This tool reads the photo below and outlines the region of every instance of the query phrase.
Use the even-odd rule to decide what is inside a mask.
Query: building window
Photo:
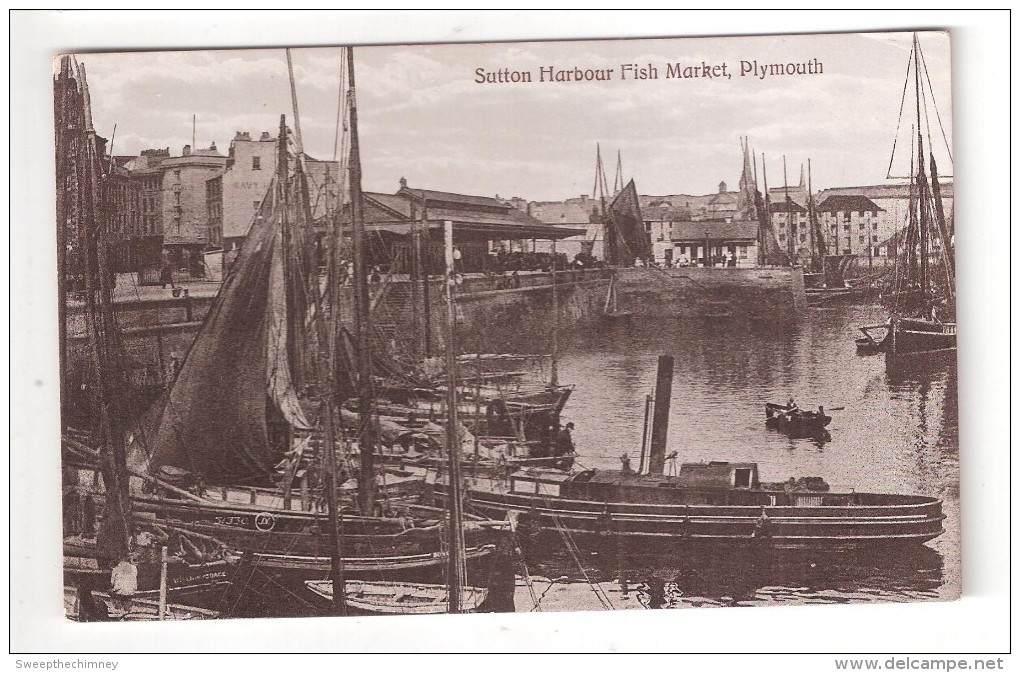
[[[174,170],[174,177],[177,182],[180,182],[181,178],[181,170]]]
[[[843,229],[846,233],[847,232],[850,230],[850,225],[848,224],[844,224]]]
[[[872,237],[872,241],[874,242],[878,242],[878,237],[877,235],[873,235]]]
[[[257,156],[252,156],[252,170],[261,170],[261,157]]]
[[[806,234],[800,234],[800,242],[806,242]]]
[[[257,201],[257,200],[253,202],[253,208],[254,210],[258,210],[259,209],[260,201]]]
[[[859,244],[863,245],[865,242],[865,238],[864,236],[860,236],[859,239]]]
[[[865,216],[865,212],[866,211],[862,210],[860,211],[859,212],[859,216],[863,218]]]
[[[877,231],[878,227],[878,223],[876,222],[875,222],[872,227],[873,229]]]
[[[779,236],[779,240],[781,241],[785,241],[786,239],[786,235],[781,233]]]

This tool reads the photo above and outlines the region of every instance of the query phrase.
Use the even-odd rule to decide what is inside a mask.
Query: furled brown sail
[[[636,259],[650,260],[652,255],[651,246],[641,215],[639,199],[634,181],[632,179],[626,186],[613,200],[609,207],[611,223],[611,227],[607,228],[606,236],[611,245],[607,257],[610,263],[623,266],[632,266]]]
[[[294,428],[309,428],[291,380],[287,351],[287,330],[285,288],[277,210],[271,186],[209,317],[192,346],[178,376],[168,394],[155,432],[151,437],[150,473],[170,465],[200,475],[207,484],[257,482],[266,479],[278,457],[268,438],[266,418],[270,400]]]

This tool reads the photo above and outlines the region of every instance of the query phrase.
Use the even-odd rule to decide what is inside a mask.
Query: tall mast
[[[788,225],[788,238],[787,251],[792,265],[795,250],[792,211],[792,202],[789,195],[786,161],[785,155],[783,155],[784,191],[786,205]]]
[[[913,37],[917,131],[917,162],[918,212],[919,222],[918,231],[920,246],[920,286],[922,294],[923,315],[927,316],[930,312],[932,301],[929,285],[928,270],[928,231],[929,223],[926,192],[927,179],[925,173],[923,137],[921,126],[921,90],[919,73],[920,69],[919,46],[916,32]]]
[[[358,406],[360,471],[359,490],[360,507],[363,515],[371,515],[375,500],[374,435],[371,419],[373,393],[370,330],[370,308],[365,257],[365,238],[361,176],[360,149],[359,145],[353,48],[349,48],[347,65],[350,90],[350,158],[349,162],[354,270],[355,312],[358,368],[359,398]]]
[[[558,326],[559,310],[557,278],[556,239],[553,238],[551,248],[552,253],[551,268],[552,306],[553,331],[552,334],[552,350],[550,370],[550,386],[554,387],[558,386],[558,341],[559,333]]]
[[[604,261],[608,264],[613,264],[615,261],[615,242],[610,238],[616,234],[610,228],[607,216],[605,189],[604,171],[601,157],[600,144],[597,142],[597,153],[595,169],[595,186],[593,190],[593,197],[598,197],[600,204],[600,218],[602,223],[603,237],[603,251]]]
[[[457,405],[455,331],[456,312],[454,288],[455,267],[453,253],[453,226],[451,221],[445,221],[444,226],[446,273],[445,292],[447,308],[446,333],[447,405],[448,414],[446,435],[448,456],[450,465],[449,534],[450,547],[449,564],[449,613],[461,613],[460,602],[463,584],[464,545],[463,541],[461,479],[460,465],[461,447]]]
[[[766,243],[766,236],[768,237],[768,241],[771,242],[772,222],[771,220],[770,203],[767,180],[767,171],[765,157],[763,152],[762,157],[763,197],[763,202],[764,218],[766,230],[760,232],[761,238],[761,255],[763,262],[768,261],[765,251]]]
[[[808,193],[808,200],[807,204],[808,210],[807,216],[808,234],[808,244],[811,257],[811,266],[814,267],[816,262],[816,254],[814,236],[813,202],[809,188]],[[801,167],[801,179],[799,184],[802,188],[804,185],[804,166],[802,162]],[[810,184],[810,175],[807,182]]]
[[[622,166],[622,155],[620,150],[618,150],[618,158],[614,180],[614,196],[625,187]]]
[[[814,267],[816,271],[822,268],[824,263],[825,245],[824,239],[817,220],[817,214],[814,199],[812,182],[811,159],[808,157],[808,174],[807,178],[808,198],[808,213],[809,239],[811,246],[811,253]]]
[[[330,224],[329,265],[327,274],[329,315],[328,325],[323,325],[323,301],[317,286],[317,273],[311,275],[315,282],[313,289],[316,311],[316,323],[320,330],[325,326],[328,349],[327,361],[323,364],[320,347],[315,349],[314,365],[318,389],[325,413],[325,437],[323,458],[325,463],[327,514],[330,537],[332,607],[338,615],[347,615],[346,588],[343,568],[339,505],[337,498],[336,432],[335,407],[337,397],[336,364],[336,340],[339,324],[338,276],[335,268],[340,239],[338,214],[335,210],[327,220]],[[310,225],[311,218],[300,126],[300,119],[290,51],[286,51],[294,117],[295,138],[300,206],[297,210],[297,218],[306,227]],[[316,333],[311,341],[318,346],[320,337]],[[327,200],[327,208],[332,206]]]
[[[121,352],[118,327],[112,308],[112,287],[107,246],[101,168],[101,160],[97,155],[96,136],[92,123],[88,88],[84,65],[77,67],[81,98],[74,94],[74,103],[81,113],[57,122],[73,129],[70,140],[75,146],[70,148],[74,171],[74,192],[76,200],[77,250],[83,264],[86,299],[86,320],[94,386],[91,392],[91,407],[101,448],[101,470],[107,495],[99,542],[101,555],[107,552],[122,558],[128,551],[133,525],[128,483],[125,437],[125,410],[127,383],[122,363],[116,361]],[[75,86],[72,78],[66,86]],[[110,558],[114,566],[118,559]]]

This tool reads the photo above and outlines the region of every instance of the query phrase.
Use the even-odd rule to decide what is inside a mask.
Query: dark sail
[[[762,248],[762,259],[764,264],[775,266],[786,266],[789,262],[789,258],[778,241],[777,235],[770,220],[771,202],[767,195],[763,198],[759,191],[756,195],[756,204],[759,222],[760,238],[760,244]]]
[[[641,216],[639,200],[634,181],[632,179],[627,185],[613,200],[609,208],[609,216],[611,223],[606,234],[614,242],[612,259],[607,260],[611,263],[623,266],[632,266],[636,259],[650,260],[652,256],[651,245]]]
[[[165,466],[174,466],[200,475],[209,484],[254,482],[266,478],[277,458],[267,436],[266,415],[270,399],[293,427],[308,427],[290,379],[287,354],[287,330],[285,288],[282,270],[281,236],[272,197],[267,195],[241,249],[231,274],[227,277],[214,307],[192,346],[178,376],[168,394],[158,426],[151,440],[150,472]]]

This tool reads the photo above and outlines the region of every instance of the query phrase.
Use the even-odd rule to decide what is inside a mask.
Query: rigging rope
[[[564,526],[558,514],[551,515],[557,529],[564,541],[567,549],[592,591],[604,609],[611,610],[616,610],[608,596],[598,583],[592,581],[580,560],[580,552],[569,531]],[[552,504],[547,501],[547,506],[552,507]]]
[[[932,87],[925,60],[923,53],[919,51],[921,59],[921,63],[925,74],[925,78],[928,83],[928,89],[931,94],[933,105],[942,135],[950,161],[951,163],[953,160],[951,150],[946,136],[945,129],[942,123],[938,109],[937,103],[934,97],[934,91]],[[929,137],[929,147],[931,147],[931,142]]]
[[[892,179],[892,169],[898,138],[903,116],[903,111],[909,83],[911,67],[914,60],[914,49],[912,45],[910,56],[908,59],[907,67],[898,116],[896,130],[894,136],[893,146],[887,171],[887,179]]]

